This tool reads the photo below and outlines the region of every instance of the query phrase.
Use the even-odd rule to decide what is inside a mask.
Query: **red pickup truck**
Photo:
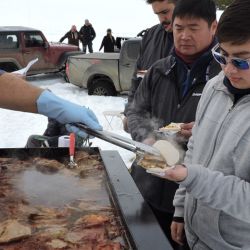
[[[8,72],[12,72],[25,67],[29,61],[33,59],[38,58],[38,60],[30,69],[26,75],[31,75],[41,73],[57,72],[65,70],[65,63],[68,57],[68,56],[81,54],[84,53],[80,51],[79,47],[62,43],[56,42],[48,42],[46,38],[43,33],[39,30],[31,28],[19,26],[0,26],[0,68]]]

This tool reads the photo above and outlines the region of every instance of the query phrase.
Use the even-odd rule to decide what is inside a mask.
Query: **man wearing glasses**
[[[178,182],[181,186],[176,193],[174,202],[175,208],[175,216],[185,216],[185,232],[191,249],[214,250],[228,249],[232,250],[249,249],[250,245],[250,153],[250,32],[250,0],[235,0],[223,13],[218,24],[217,35],[219,44],[213,48],[213,55],[215,59],[221,66],[223,71],[209,82],[204,90],[197,110],[195,123],[192,135],[188,145],[188,150],[183,165],[176,165],[165,172],[164,178]],[[172,236],[178,243],[181,238],[181,230],[176,227],[172,227]]]
[[[219,65],[213,59],[211,51],[212,47],[216,44],[215,33],[217,25],[216,16],[216,7],[213,0],[179,0],[174,9],[172,22],[174,41],[174,48],[173,53],[167,57],[156,62],[146,73],[135,94],[132,106],[127,113],[129,129],[133,139],[148,144],[153,144],[157,138],[154,133],[154,131],[172,122],[181,123],[189,123],[195,120],[195,112],[204,87],[209,79],[218,74],[221,69]],[[174,210],[173,203],[174,194],[178,186],[177,184],[166,180],[162,180],[146,173],[142,167],[133,164],[131,170],[131,174],[135,182],[139,188],[145,199],[149,203],[166,234],[171,238],[170,227],[173,217]],[[183,226],[183,215],[174,218],[176,222]],[[180,146],[186,147],[186,144]]]

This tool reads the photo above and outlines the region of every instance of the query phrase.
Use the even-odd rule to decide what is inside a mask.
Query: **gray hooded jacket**
[[[208,249],[219,250],[229,250],[250,249],[250,150],[250,95],[244,95],[234,106],[234,98],[223,84],[224,74],[220,73],[217,77],[213,78],[206,86],[202,95],[196,114],[196,121],[193,130],[193,135],[189,141],[187,154],[184,162],[188,169],[188,177],[182,182],[180,182],[181,187],[177,190],[174,201],[175,211],[175,216],[184,216],[186,236],[190,245],[191,249],[208,250]]]

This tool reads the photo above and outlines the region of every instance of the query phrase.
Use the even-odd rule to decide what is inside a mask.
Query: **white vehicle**
[[[140,48],[141,38],[133,38],[128,40],[124,41],[120,53],[91,53],[82,55],[70,56],[67,61],[66,68],[66,73],[68,78],[71,83],[76,85],[80,87],[87,88],[89,95],[101,95],[114,96],[121,92],[126,92],[130,89],[131,83],[131,79],[134,71],[135,65],[139,52]]]

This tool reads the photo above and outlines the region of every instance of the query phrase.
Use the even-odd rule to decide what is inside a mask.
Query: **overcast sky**
[[[151,6],[146,3],[146,0],[94,0],[39,0],[35,1],[31,0],[2,0],[0,3],[1,14],[0,18],[1,22],[0,26],[7,25],[18,25],[27,26],[40,29],[44,32],[46,37],[51,41],[58,41],[70,28],[72,24],[76,24],[78,29],[83,25],[85,19],[89,19],[96,31],[97,35],[94,45],[94,50],[98,50],[103,36],[106,34],[106,29],[111,28],[114,36],[134,36],[142,30],[158,23],[158,19],[153,13]]]

